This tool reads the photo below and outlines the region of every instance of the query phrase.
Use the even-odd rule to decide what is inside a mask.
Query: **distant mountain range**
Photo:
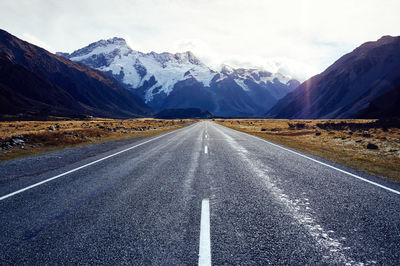
[[[124,118],[142,116],[148,116],[152,110],[137,96],[128,91],[117,81],[105,73],[52,54],[41,48],[19,39],[5,31],[0,30],[0,115],[5,116],[36,117],[59,116],[92,116]]]
[[[280,118],[353,118],[357,117],[368,118],[391,117],[400,117],[400,37],[385,36],[377,41],[365,43],[350,53],[342,57],[320,74],[309,79],[276,103],[267,113],[267,117]]]
[[[91,44],[70,54],[64,53],[56,53],[58,55],[102,71],[109,74],[122,83],[125,87],[141,97],[149,106],[157,110],[176,108],[198,108],[207,110],[219,116],[261,116],[268,110],[280,99],[300,84],[297,80],[291,79],[280,74],[256,69],[234,69],[225,65],[220,72],[211,69],[204,64],[190,52],[172,54],[168,53],[144,53],[132,50],[123,38],[114,38],[107,40],[102,40]]]
[[[64,116],[75,117],[90,116],[124,118],[159,115],[170,117],[174,116],[185,117],[189,116],[244,117],[264,116],[272,118],[373,118],[400,117],[400,37],[385,36],[374,42],[368,42],[342,57],[320,74],[313,77],[299,85],[299,81],[291,79],[280,74],[258,69],[235,69],[225,65],[219,71],[213,70],[204,64],[190,52],[173,54],[169,53],[143,53],[130,49],[124,39],[116,38],[95,42],[70,54],[64,53],[52,54],[41,48],[19,39],[0,29],[0,119],[6,119],[10,116],[32,118],[54,116]]]

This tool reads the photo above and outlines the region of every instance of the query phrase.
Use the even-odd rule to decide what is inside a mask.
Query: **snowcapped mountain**
[[[153,108],[159,110],[170,108],[183,108],[194,107],[208,110],[217,115],[232,116],[252,116],[264,114],[271,106],[293,89],[299,85],[298,81],[290,79],[280,74],[254,69],[234,69],[226,65],[218,72],[208,67],[204,64],[190,52],[172,54],[168,53],[144,53],[132,50],[123,38],[114,38],[107,40],[100,40],[70,54],[66,53],[58,53],[56,54],[110,74],[126,87],[144,99],[147,104]]]
[[[232,78],[240,87],[250,95],[255,95],[254,99],[262,105],[263,103],[272,101],[275,99],[280,99],[300,84],[297,80],[291,79],[279,73],[272,73],[264,70],[254,69],[246,69],[242,68],[234,69],[224,64],[221,70],[220,79]],[[263,96],[259,94],[265,94]]]
[[[0,31],[0,117],[14,117],[34,119],[42,119],[50,116],[69,117],[80,117],[91,116],[117,118],[127,118],[149,116],[153,111],[137,96],[132,94],[113,78],[102,72],[55,55],[37,46],[22,40],[1,29]]]

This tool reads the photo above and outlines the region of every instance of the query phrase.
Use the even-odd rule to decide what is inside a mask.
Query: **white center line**
[[[200,235],[199,256],[198,265],[201,266],[210,266],[211,264],[211,253],[210,230],[210,214],[209,199],[203,199],[202,202],[201,214]]]
[[[206,144],[204,151],[205,154],[209,153],[208,152],[208,146]]]

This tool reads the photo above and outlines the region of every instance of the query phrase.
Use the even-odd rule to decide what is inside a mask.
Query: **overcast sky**
[[[236,67],[261,67],[271,71],[279,71],[303,80],[322,71],[341,56],[367,41],[376,40],[385,35],[400,35],[400,0],[394,0],[271,0],[137,0],[0,0],[0,27],[18,37],[43,47],[52,52],[60,51],[71,52],[98,40],[116,36],[125,38],[132,49],[144,52],[180,52],[190,50],[208,65],[215,68],[224,63]]]

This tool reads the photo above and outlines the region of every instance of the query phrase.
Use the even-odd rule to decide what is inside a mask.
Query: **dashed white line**
[[[210,266],[211,264],[211,252],[210,229],[210,214],[209,199],[203,199],[202,202],[201,215],[200,232],[199,255],[198,265],[201,266]]]
[[[28,190],[48,182],[58,178],[69,174],[77,171],[81,169],[97,163],[125,152],[145,144],[165,136],[173,133],[177,131],[173,131],[168,133],[167,133],[154,138],[138,144],[123,150],[107,156],[89,163],[73,169],[69,171],[63,173],[47,179],[34,184],[18,190],[0,197],[0,201]]]
[[[205,145],[204,152],[206,155],[208,152],[208,147],[209,146]]]

